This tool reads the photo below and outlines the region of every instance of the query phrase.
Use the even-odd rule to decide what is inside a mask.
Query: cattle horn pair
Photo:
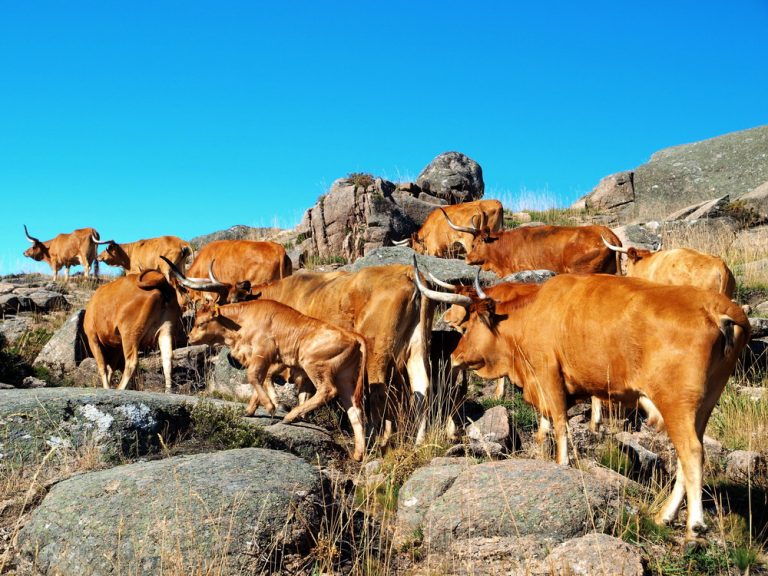
[[[190,289],[200,291],[220,292],[222,288],[229,288],[226,284],[219,282],[215,277],[213,273],[213,259],[209,266],[209,278],[188,278],[177,268],[173,262],[161,255],[160,258],[167,263],[170,269],[179,282],[184,286]]]
[[[36,238],[31,236],[28,232],[26,225],[24,225],[24,228],[27,239],[34,244],[35,243],[40,243],[40,240]]]
[[[413,257],[414,275],[416,286],[423,295],[432,300],[450,304],[455,304],[467,307],[473,300],[468,296],[460,294],[452,294],[435,291],[428,288],[422,283],[415,255]]]
[[[408,246],[410,242],[410,238],[405,238],[407,239],[399,240],[392,240],[392,244],[395,246]]]

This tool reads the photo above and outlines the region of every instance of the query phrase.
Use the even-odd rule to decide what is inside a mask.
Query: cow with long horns
[[[465,253],[470,251],[474,237],[472,233],[461,231],[449,225],[449,216],[451,222],[463,226],[469,226],[473,221],[477,224],[483,220],[491,232],[497,232],[501,230],[503,225],[503,206],[499,200],[480,200],[437,208],[430,213],[419,230],[412,235],[410,239],[394,242],[395,245],[410,245],[415,252],[438,257],[446,257],[450,255],[456,244],[463,246]]]
[[[274,242],[242,240],[219,240],[204,245],[198,252],[186,275],[192,281],[198,285],[211,286],[210,282],[225,283],[232,286],[251,287],[282,279],[291,275],[293,270],[291,261],[282,245]],[[216,282],[210,280],[210,273],[215,261]],[[191,296],[195,299],[202,298],[192,291]],[[206,288],[197,288],[197,290],[206,290]]]
[[[23,255],[38,261],[44,261],[49,264],[53,272],[53,279],[57,281],[59,269],[65,268],[65,281],[69,280],[69,270],[70,266],[82,265],[84,270],[84,276],[89,278],[91,264],[96,258],[96,245],[94,240],[99,238],[98,232],[93,228],[82,228],[67,234],[63,233],[48,241],[41,241],[37,238],[30,235],[25,224],[24,226],[25,235],[33,245],[25,251]]]
[[[128,243],[118,243],[113,240],[100,241],[97,237],[93,241],[98,245],[106,245],[105,250],[99,255],[97,260],[111,266],[121,267],[128,273],[139,273],[145,270],[158,269],[168,278],[170,278],[168,265],[159,257],[164,256],[182,270],[186,269],[185,261],[192,253],[191,246],[185,241],[175,236],[161,236]]]
[[[608,238],[617,245],[621,245],[620,240],[608,227],[596,225],[578,226],[535,226],[521,227],[496,233],[491,231],[482,216],[479,225],[461,226],[456,224],[445,214],[446,221],[454,230],[471,234],[474,238],[466,257],[466,263],[481,266],[483,270],[489,270],[501,277],[523,270],[547,269],[559,273],[604,273],[613,274],[617,272],[620,257],[603,244],[602,237]]]
[[[447,294],[450,301],[468,308],[469,316],[465,333],[451,358],[454,366],[472,369],[485,379],[506,375],[523,389],[523,397],[554,423],[558,463],[568,464],[566,405],[568,398],[593,396],[630,403],[642,398],[658,410],[678,456],[676,482],[655,521],[666,524],[674,519],[685,496],[688,504],[686,539],[693,540],[706,529],[702,507],[703,437],[708,419],[750,336],[750,325],[742,309],[722,294],[687,286],[666,286],[641,279],[598,275],[560,275],[541,285],[511,284],[503,301],[497,301],[481,291],[477,295]]]
[[[617,253],[626,255],[626,276],[642,278],[647,280],[664,284],[693,286],[720,293],[732,298],[735,292],[736,284],[734,276],[722,258],[687,248],[663,249],[653,251],[631,247],[627,248],[615,245],[603,238],[605,246]]]

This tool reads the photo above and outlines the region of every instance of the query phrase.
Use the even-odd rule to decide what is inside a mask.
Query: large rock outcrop
[[[594,190],[576,202],[574,206],[614,214],[624,219],[647,219],[660,218],[689,205],[729,195],[732,202],[738,200],[768,181],[768,125],[732,133],[699,142],[666,148],[653,154],[650,161],[633,170],[621,172],[603,178]],[[749,205],[761,204],[763,194],[758,190],[754,195],[760,199],[749,200]]]
[[[329,490],[315,467],[292,455],[270,450],[250,448],[133,464],[73,477],[54,486],[19,534],[18,541],[22,556],[35,563],[38,571],[44,575],[119,574],[155,575],[174,567],[173,573],[258,573],[280,567],[286,554],[302,555],[309,552],[319,531]]]
[[[307,211],[295,232],[294,241],[303,259],[314,259],[321,262],[342,260],[350,262],[369,253],[374,249],[408,237],[419,228],[430,213],[439,205],[460,203],[481,198],[484,191],[481,168],[476,162],[457,152],[447,152],[435,158],[420,175],[418,183],[396,184],[368,174],[356,173],[337,180],[332,184],[328,193],[321,196],[316,205]]]

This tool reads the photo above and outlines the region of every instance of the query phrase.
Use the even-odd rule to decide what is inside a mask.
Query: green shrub
[[[193,437],[202,443],[217,449],[230,449],[252,447],[263,447],[267,445],[265,434],[261,428],[243,421],[242,407],[223,405],[202,399],[194,405],[191,412],[192,426],[191,430]]]

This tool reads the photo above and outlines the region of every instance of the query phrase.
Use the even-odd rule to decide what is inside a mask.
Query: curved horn
[[[482,289],[480,283],[480,268],[478,267],[476,271],[474,282],[474,286],[476,291],[479,298],[484,300],[489,298],[486,293]]]
[[[443,214],[444,215],[449,226],[455,230],[461,232],[469,233],[473,235],[476,235],[480,233],[480,230],[474,227],[473,228],[461,226],[457,225],[452,222],[443,208],[441,207],[440,209]]]
[[[456,291],[456,287],[454,285],[444,281],[434,276],[431,272],[427,272],[429,279],[436,285],[454,292]]]
[[[219,281],[215,276],[213,271],[213,267],[215,260],[216,259],[212,259],[209,265],[209,278],[212,283],[217,286],[222,287],[227,287],[229,286]]]
[[[395,246],[408,246],[410,242],[410,241],[409,237],[405,239],[396,241],[392,239],[392,244]]]
[[[444,293],[432,290],[423,285],[420,278],[420,273],[418,269],[415,255],[413,256],[414,274],[415,282],[420,292],[429,299],[450,304],[455,304],[466,307],[471,303],[472,299],[468,296],[457,294],[452,294]]]
[[[24,225],[24,228],[26,236],[29,241],[33,243],[37,243],[41,242],[36,238],[29,235],[26,225]]]
[[[617,252],[626,254],[628,250],[628,249],[625,248],[612,245],[601,235],[601,238],[606,247],[607,247],[612,250]]]
[[[166,257],[161,255],[160,258],[168,264],[169,268],[179,282],[179,283],[188,288],[193,290],[202,291],[220,292],[221,288],[227,287],[226,285],[219,282],[212,282],[205,279],[192,279],[188,278],[168,259]]]
[[[114,244],[115,242],[114,240],[100,241],[96,236],[92,234],[91,238],[94,243],[98,245],[109,244]]]

